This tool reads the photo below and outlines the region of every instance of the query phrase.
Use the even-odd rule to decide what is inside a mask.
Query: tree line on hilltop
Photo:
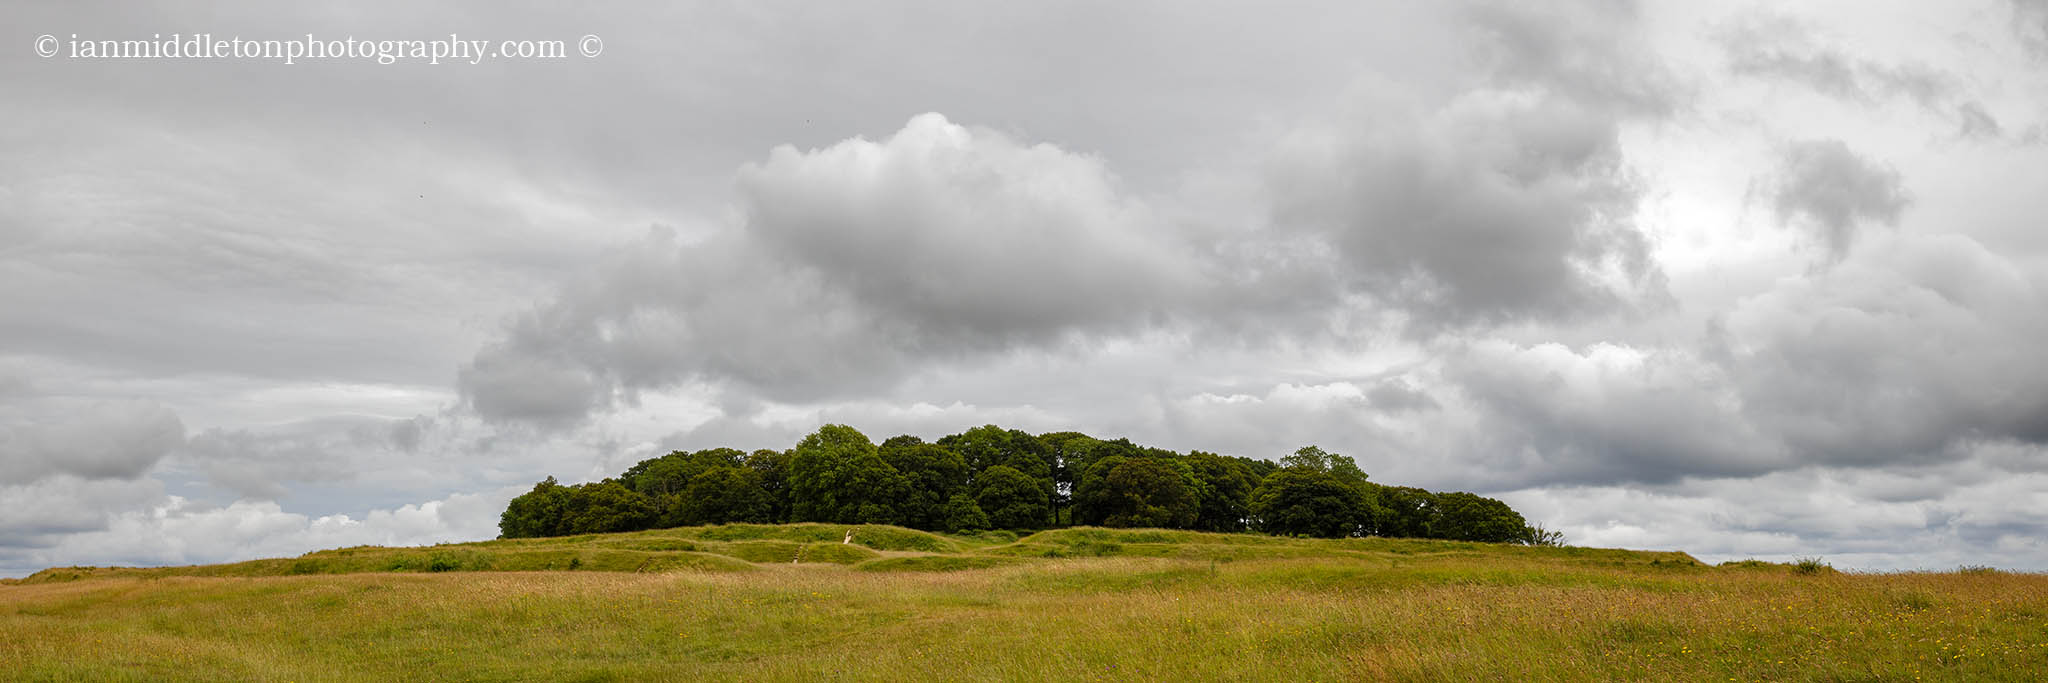
[[[511,501],[500,520],[501,538],[541,537],[713,524],[813,522],[892,525],[952,533],[997,529],[1025,531],[1064,526],[1145,527],[1323,537],[1383,536],[1556,545],[1562,535],[1533,526],[1502,501],[1463,492],[1440,492],[1374,483],[1350,458],[1307,446],[1277,462],[1196,451],[1182,453],[1064,431],[1039,435],[987,425],[929,442],[906,434],[875,444],[853,427],[828,424],[785,451],[718,448],[670,454],[641,461],[618,476],[591,483],[561,486],[552,476]]]

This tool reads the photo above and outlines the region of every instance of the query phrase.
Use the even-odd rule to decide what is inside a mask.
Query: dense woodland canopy
[[[537,537],[739,522],[762,523],[807,522],[887,524],[952,533],[990,529],[1033,530],[1064,526],[1147,527],[1325,537],[1384,536],[1540,544],[1558,544],[1560,535],[1532,526],[1502,501],[1462,492],[1440,492],[1374,483],[1351,459],[1309,445],[1276,462],[1197,451],[1182,453],[1064,431],[1039,435],[987,425],[929,442],[906,434],[875,444],[859,431],[845,425],[826,425],[788,450],[744,452],[728,448],[672,453],[640,462],[613,479],[565,486],[550,477],[511,501],[500,520],[502,538]]]

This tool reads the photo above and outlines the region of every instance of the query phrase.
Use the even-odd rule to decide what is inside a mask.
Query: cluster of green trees
[[[1373,483],[1352,459],[1309,446],[1276,462],[1197,451],[1182,453],[1064,431],[1039,435],[987,425],[929,442],[906,434],[875,444],[851,426],[826,425],[787,451],[718,448],[670,454],[640,462],[617,477],[565,487],[550,477],[511,501],[499,524],[503,538],[538,537],[709,524],[807,522],[891,524],[946,533],[990,529],[1030,530],[1069,525],[1167,528],[1325,537],[1382,536],[1541,544],[1560,543],[1559,535],[1532,526],[1502,501],[1461,492],[1439,492]]]

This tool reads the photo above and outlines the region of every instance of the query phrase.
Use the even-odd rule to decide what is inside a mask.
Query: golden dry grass
[[[875,572],[834,564],[762,565],[756,571],[387,573],[261,577],[123,577],[0,586],[0,673],[26,680],[1568,680],[2040,680],[2048,668],[2048,576],[1990,572],[1862,575],[1656,564],[1463,546],[1443,552],[1354,552],[1298,557],[1117,556],[1044,560],[948,572]]]

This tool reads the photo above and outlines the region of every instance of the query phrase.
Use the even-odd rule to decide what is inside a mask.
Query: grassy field
[[[54,569],[0,586],[0,678],[34,680],[1038,680],[2039,680],[2048,675],[2048,576],[1987,571],[1864,575],[1760,562],[1708,568],[1683,554],[1382,539],[1306,540],[1172,531],[1068,529],[1015,538],[941,536],[889,527],[731,525],[620,534],[407,548],[351,548],[227,565],[150,569]]]

